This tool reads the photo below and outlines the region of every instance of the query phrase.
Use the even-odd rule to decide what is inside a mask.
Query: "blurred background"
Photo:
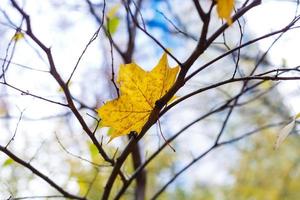
[[[63,91],[50,74],[46,55],[26,34],[19,39],[13,39],[18,27],[25,29],[25,22],[8,0],[2,0],[0,4],[0,64],[4,67],[11,60],[4,79],[11,85],[0,84],[0,144],[4,146],[9,143],[8,149],[46,174],[67,190],[76,194],[86,195],[91,199],[99,199],[111,169],[101,157],[70,110],[63,106],[36,98],[26,93],[32,94],[57,102],[66,102]],[[267,81],[242,96],[233,112],[220,141],[226,141],[270,124],[270,128],[262,129],[254,134],[239,141],[216,148],[196,163],[170,185],[158,199],[204,199],[295,200],[300,199],[300,159],[299,150],[300,140],[296,126],[292,133],[278,150],[273,149],[278,132],[286,124],[300,111],[299,98],[299,81]],[[83,0],[64,1],[58,0],[37,1],[33,0],[17,1],[30,16],[32,29],[41,41],[51,48],[57,69],[63,79],[67,80],[83,51],[101,23],[104,2],[100,0],[91,1]],[[293,68],[299,65],[299,57],[300,43],[299,30],[295,29],[285,33],[277,40],[278,35],[259,41],[219,60],[193,78],[176,94],[179,98],[193,91],[231,77],[238,62],[237,78],[249,74],[255,65],[259,63],[258,73],[280,68]],[[73,98],[80,113],[91,129],[96,127],[98,116],[95,110],[105,102],[117,97],[116,90],[111,80],[113,67],[116,79],[119,65],[125,62],[104,32],[100,30],[99,35],[86,50],[69,85]],[[192,1],[168,0],[144,0],[141,6],[139,17],[146,29],[180,61],[184,61],[195,48],[202,25]],[[151,196],[188,163],[205,151],[213,144],[227,114],[227,111],[220,111],[197,122],[171,143],[176,152],[167,147],[146,167],[148,175],[147,198]],[[220,55],[246,42],[284,27],[298,14],[298,1],[268,0],[254,8],[227,29],[193,65],[191,72]],[[174,107],[160,119],[162,132],[167,139],[175,134],[188,124],[222,105],[241,90],[242,82],[235,82],[203,92],[186,100]],[[55,195],[60,194],[42,180],[0,152],[0,199]],[[122,1],[110,0],[106,2],[104,29],[108,30],[113,41],[121,50],[125,49],[128,42],[127,17]],[[152,70],[163,53],[163,49],[141,30],[137,30],[132,60],[146,70]],[[158,125],[154,125],[140,142],[142,154],[145,159],[164,143]],[[109,143],[108,128],[97,128],[96,136],[110,155],[119,154],[127,143],[127,137],[120,137]],[[209,35],[223,24],[213,8]],[[133,170],[129,159],[122,168],[126,176],[130,176]],[[133,186],[125,194],[123,199],[132,199]],[[209,8],[211,0],[199,1],[205,9]],[[114,189],[113,194],[122,186],[119,179]],[[236,8],[240,7],[245,1],[236,1]],[[169,57],[170,66],[176,66],[176,62]]]

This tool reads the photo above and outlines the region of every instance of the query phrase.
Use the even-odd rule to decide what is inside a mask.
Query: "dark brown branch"
[[[200,18],[203,22],[207,19],[204,18],[206,18],[206,14],[203,10],[199,2],[199,0],[193,0],[193,2]]]
[[[13,160],[29,170],[34,174],[36,175],[45,181],[52,187],[54,188],[64,196],[64,197],[72,199],[85,200],[86,200],[86,198],[77,196],[69,193],[69,192],[66,191],[47,176],[34,167],[29,163],[26,162],[20,158],[16,156],[16,155],[6,148],[2,146],[0,146],[0,151],[7,155],[8,156]]]
[[[143,127],[141,133],[135,138],[131,139],[129,143],[119,157],[118,157],[112,172],[109,177],[103,193],[102,200],[105,200],[109,198],[110,192],[117,176],[119,170],[136,143],[142,138],[150,127],[158,120],[160,111],[175,94],[184,84],[184,79],[187,72],[194,62],[205,50],[213,41],[216,37],[221,34],[220,30],[224,31],[228,26],[226,25],[217,30],[216,33],[212,35],[207,43],[203,46],[198,44],[196,48],[188,60],[184,63],[176,81],[172,88],[159,100],[157,101],[155,106],[149,117],[148,121],[146,123]],[[260,0],[254,0],[253,3],[246,7],[240,11],[233,17],[233,22],[240,17],[253,7],[257,5]],[[152,39],[165,50],[169,55],[169,52],[150,34],[145,30],[133,19],[139,29],[140,29]],[[127,12],[130,12],[132,17],[132,13],[129,7],[127,7]],[[179,63],[179,62],[175,57],[175,61]],[[202,47],[199,49],[197,48]]]
[[[56,68],[52,55],[51,50],[36,37],[32,31],[30,19],[29,15],[25,13],[25,11],[19,7],[19,5],[14,1],[16,0],[10,0],[13,5],[25,19],[27,27],[26,33],[44,52],[46,54],[50,67],[50,73],[54,78],[60,86],[64,92],[68,105],[68,106],[71,110],[81,125],[83,129],[88,135],[94,144],[97,148],[99,152],[104,159],[106,161],[112,164],[113,165],[114,164],[114,160],[110,159],[91,131],[86,123],[75,106],[69,89],[67,85],[63,80],[57,71]]]

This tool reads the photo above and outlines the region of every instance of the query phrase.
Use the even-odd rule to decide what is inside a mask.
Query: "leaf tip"
[[[277,150],[281,144],[285,141],[288,136],[292,131],[295,125],[295,121],[296,119],[295,117],[292,121],[282,128],[278,134],[276,141],[274,145],[274,149]]]

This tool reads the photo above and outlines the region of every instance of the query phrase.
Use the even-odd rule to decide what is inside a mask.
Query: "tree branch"
[[[94,135],[84,120],[75,106],[69,89],[67,85],[63,80],[57,71],[56,68],[52,55],[51,50],[36,37],[32,31],[30,19],[29,15],[22,9],[19,6],[15,1],[16,0],[11,0],[12,5],[14,6],[25,19],[27,27],[26,34],[43,50],[47,57],[50,67],[50,73],[54,78],[60,86],[64,92],[68,105],[68,106],[71,110],[81,125],[83,129],[88,135],[98,150],[101,155],[105,160],[113,165],[114,164],[114,160],[110,159],[102,147],[99,143]]]
[[[7,155],[8,156],[13,160],[29,170],[34,174],[36,175],[45,181],[52,187],[54,188],[64,196],[64,197],[72,199],[82,200],[86,200],[86,198],[77,196],[69,193],[69,192],[66,191],[47,176],[38,170],[29,163],[25,162],[25,161],[18,157],[13,153],[9,150],[3,146],[0,145],[0,151]]]
[[[188,70],[194,62],[205,50],[212,43],[216,36],[221,34],[220,30],[224,31],[228,26],[224,25],[219,29],[213,35],[205,45],[197,45],[197,47],[187,61],[183,64],[180,72],[178,76],[176,81],[173,86],[161,99],[157,101],[155,106],[149,117],[148,121],[146,123],[143,127],[141,133],[135,138],[131,139],[129,143],[119,157],[118,157],[112,172],[110,175],[106,184],[102,198],[102,200],[105,200],[109,198],[110,192],[117,176],[119,170],[136,143],[142,138],[150,127],[155,124],[159,117],[159,112],[175,94],[184,84],[184,79],[186,74]],[[246,7],[240,11],[233,17],[233,22],[240,17],[253,7],[257,5],[260,0],[254,0],[253,3]],[[138,28],[140,29],[151,38],[165,50],[169,53],[156,39],[141,27],[140,28],[139,24],[136,22]],[[127,6],[128,11],[133,14]],[[180,62],[176,58],[175,62]],[[204,35],[206,34],[201,34]]]

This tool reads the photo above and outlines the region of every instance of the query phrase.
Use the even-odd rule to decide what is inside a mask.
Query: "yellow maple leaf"
[[[229,25],[233,24],[232,23],[231,14],[233,10],[234,6],[234,0],[217,0],[217,12],[219,17],[226,20]]]
[[[110,135],[110,140],[116,137],[128,134],[132,131],[139,133],[141,132],[142,128],[147,121],[151,113],[155,106],[155,102],[163,96],[171,88],[175,81],[179,70],[179,66],[172,68],[169,67],[166,52],[161,58],[156,66],[149,72],[144,70],[136,64],[132,63],[120,66],[118,81],[120,88],[120,97],[114,100],[108,102],[98,109],[98,113],[101,118],[101,127],[111,127],[112,131]]]

